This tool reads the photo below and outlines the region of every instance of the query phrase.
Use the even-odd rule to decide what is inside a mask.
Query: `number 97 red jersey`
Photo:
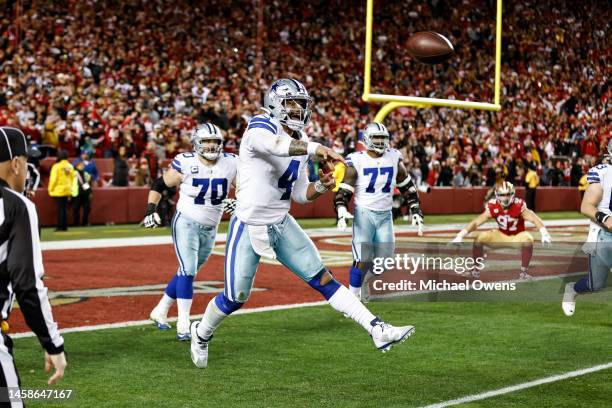
[[[487,202],[486,208],[489,213],[497,222],[499,230],[506,235],[515,235],[525,231],[525,224],[523,216],[522,218],[522,213],[527,207],[525,201],[517,197],[515,197],[508,208],[503,208],[497,199],[492,199]]]

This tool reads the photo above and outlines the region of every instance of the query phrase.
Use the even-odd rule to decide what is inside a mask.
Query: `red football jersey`
[[[486,205],[486,208],[491,216],[496,220],[499,230],[506,235],[515,235],[525,230],[525,224],[524,219],[521,214],[527,208],[524,200],[517,197],[515,197],[508,208],[503,208],[497,199],[490,199]]]

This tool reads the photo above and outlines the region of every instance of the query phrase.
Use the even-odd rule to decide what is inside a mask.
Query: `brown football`
[[[432,31],[424,31],[422,32],[417,32],[409,38],[406,45],[408,53],[417,61],[427,64],[436,64],[446,61],[454,52],[454,48],[452,44],[447,38],[440,34]]]

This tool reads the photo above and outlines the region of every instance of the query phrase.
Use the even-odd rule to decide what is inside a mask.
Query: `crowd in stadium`
[[[174,0],[170,9],[163,0],[106,1],[104,5],[91,0],[34,2],[24,5],[21,16],[6,14],[0,22],[0,124],[21,127],[33,142],[67,152],[68,156],[115,157],[119,166],[129,165],[144,185],[159,173],[159,162],[190,148],[190,130],[198,123],[211,120],[226,132],[226,151],[237,151],[247,119],[258,112],[263,92],[274,78],[295,77],[307,86],[315,100],[312,122],[307,131],[311,138],[346,154],[355,149],[360,129],[374,116],[376,109],[362,101],[365,1],[355,1],[265,2],[259,43],[255,1],[232,1],[231,9],[224,0],[200,2]],[[504,19],[502,111],[496,113],[443,108],[419,110],[404,107],[393,112],[385,121],[393,135],[393,145],[401,150],[414,178],[431,185],[452,186],[492,185],[500,175],[520,186],[529,170],[536,170],[542,185],[577,185],[588,167],[595,162],[611,134],[609,67],[612,50],[606,34],[611,12],[599,2],[540,1],[530,0],[505,8]],[[449,7],[448,0],[376,2],[372,88],[374,92],[486,101],[493,99],[495,1],[462,0],[462,8]],[[457,51],[449,63],[433,67],[412,61],[402,46],[411,33],[430,29],[447,35]]]

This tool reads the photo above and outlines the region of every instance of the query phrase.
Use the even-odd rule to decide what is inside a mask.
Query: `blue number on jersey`
[[[280,200],[288,200],[291,196],[293,184],[298,178],[299,166],[300,162],[297,160],[292,160],[286,170],[283,174],[279,179],[278,184],[278,188],[287,190],[282,194]]]
[[[228,180],[224,178],[220,178],[216,179],[212,179],[211,186],[211,205],[217,205],[221,204],[224,199],[226,198],[228,189]],[[219,187],[221,187],[221,191],[219,191]]]
[[[390,189],[393,178],[393,167],[383,167],[379,169],[377,168],[364,168],[364,176],[370,176],[370,180],[368,186],[365,191],[368,193],[375,193],[375,186],[378,175],[387,175],[387,179],[382,189],[382,192],[387,193],[391,191]]]
[[[211,187],[211,205],[217,205],[221,204],[222,200],[226,198],[228,189],[228,184],[227,179],[221,178],[209,179],[195,178],[192,180],[192,184],[194,187],[201,186],[201,190],[195,198],[194,203],[198,205],[205,205],[205,199],[204,197],[209,187]],[[219,187],[221,188],[219,192]]]

